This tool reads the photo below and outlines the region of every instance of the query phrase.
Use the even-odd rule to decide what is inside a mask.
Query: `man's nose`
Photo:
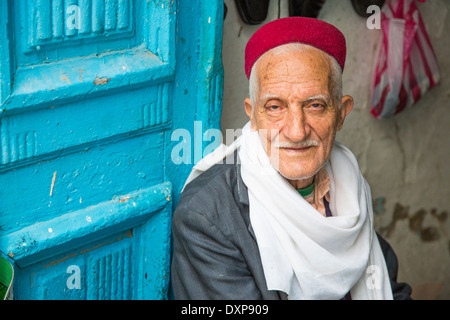
[[[305,115],[302,109],[297,106],[294,108],[290,108],[283,131],[284,132],[284,136],[293,142],[299,142],[303,140],[308,136],[310,132],[310,128],[308,124],[307,125],[307,120]]]

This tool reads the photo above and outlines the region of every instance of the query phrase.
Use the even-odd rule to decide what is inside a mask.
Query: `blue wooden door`
[[[14,299],[166,299],[170,275],[170,221],[172,212],[193,161],[174,162],[171,150],[180,142],[173,139],[172,132],[182,127],[194,136],[194,124],[201,124],[201,134],[210,128],[219,128],[222,88],[221,49],[223,2],[207,0],[1,0],[0,8],[0,252],[13,262],[15,270],[13,293]]]

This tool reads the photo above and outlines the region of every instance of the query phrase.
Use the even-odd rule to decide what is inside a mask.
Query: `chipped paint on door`
[[[219,127],[223,74],[221,63],[221,49],[223,2],[202,0],[193,5],[192,1],[96,0],[6,0],[0,2],[0,197],[0,251],[14,261],[15,277],[13,292],[15,299],[167,299],[170,274],[170,218],[192,165],[176,165],[171,160],[171,150],[176,142],[171,141],[171,131],[181,127],[193,133],[196,120],[203,123],[202,131]]]

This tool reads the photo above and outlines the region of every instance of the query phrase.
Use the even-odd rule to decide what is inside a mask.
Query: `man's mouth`
[[[284,147],[280,148],[282,149],[288,153],[303,153],[311,149],[314,146],[307,146],[303,147]]]
[[[282,149],[286,152],[290,154],[300,154],[308,151],[312,148],[318,146],[319,144],[317,141],[313,140],[307,140],[309,141],[304,141],[296,143],[280,143],[276,145],[276,148]]]

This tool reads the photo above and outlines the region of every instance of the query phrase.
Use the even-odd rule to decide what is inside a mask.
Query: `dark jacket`
[[[172,224],[174,247],[172,266],[172,286],[175,299],[209,299],[238,300],[286,299],[286,293],[268,290],[266,284],[257,243],[249,219],[249,207],[248,192],[240,174],[240,166],[235,160],[232,164],[220,164],[212,167],[187,185],[181,197],[173,217]],[[396,282],[398,266],[397,259],[392,249],[384,239],[378,236],[386,261],[393,291],[394,299],[410,299],[411,288],[406,284]]]

